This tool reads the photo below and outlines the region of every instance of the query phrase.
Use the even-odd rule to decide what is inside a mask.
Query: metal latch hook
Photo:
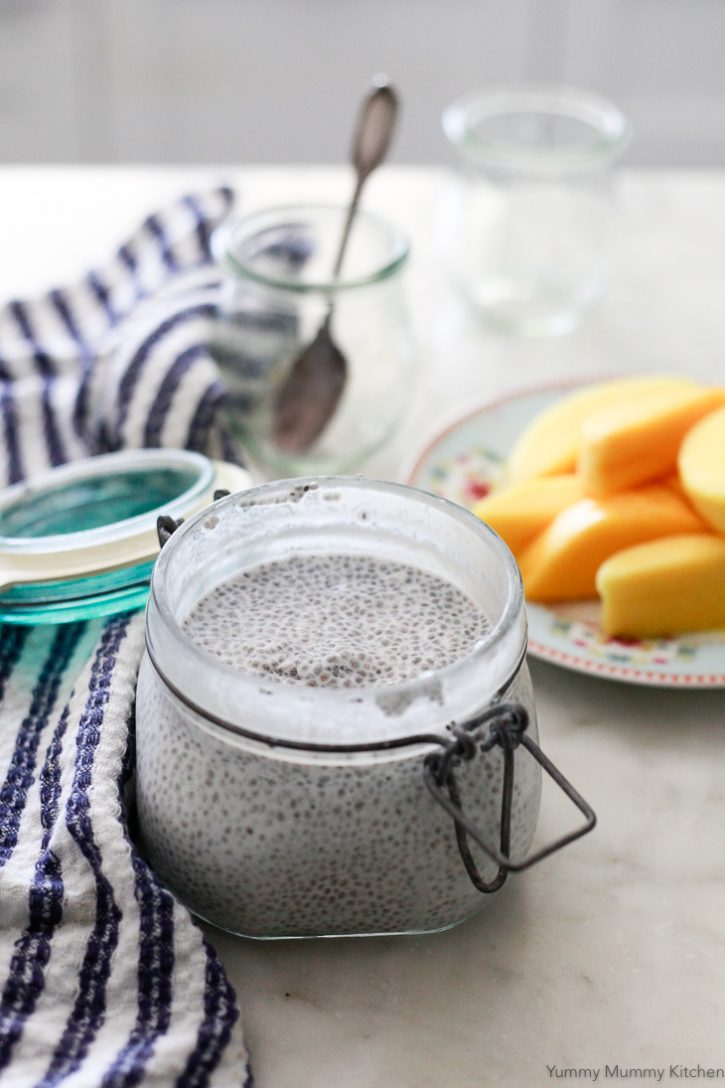
[[[454,820],[459,848],[468,875],[478,890],[488,894],[499,889],[505,881],[509,872],[521,872],[591,831],[596,823],[596,815],[588,803],[527,733],[529,717],[525,707],[517,703],[501,703],[460,725],[453,725],[451,740],[442,752],[431,753],[424,761],[424,780],[433,797]],[[521,862],[513,862],[510,857],[510,843],[514,777],[514,753],[519,744],[523,746],[585,817],[584,824],[540,849]],[[455,763],[472,760],[478,751],[488,752],[495,746],[502,747],[504,763],[500,833],[500,841],[498,849],[486,842],[479,830],[463,812],[460,794],[454,772]],[[469,836],[498,866],[498,872],[491,882],[484,881],[473,858],[468,841]],[[482,742],[477,742],[474,733],[489,724],[488,734]]]

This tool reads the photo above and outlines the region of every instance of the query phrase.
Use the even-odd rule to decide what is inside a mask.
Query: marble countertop
[[[510,882],[478,916],[448,933],[424,937],[258,943],[209,931],[239,995],[258,1088],[534,1088],[563,1080],[671,1082],[725,1066],[725,692],[653,690],[581,676],[534,661],[532,667],[544,747],[592,804],[600,817],[596,832]],[[625,371],[672,370],[725,382],[725,172],[631,172],[620,177],[623,223],[616,278],[605,300],[574,333],[563,339],[525,340],[493,335],[463,306],[443,277],[430,233],[443,175],[418,168],[389,168],[372,179],[366,202],[410,231],[414,246],[409,291],[420,351],[420,384],[408,419],[392,443],[367,471],[392,478],[443,419],[492,397],[535,383]],[[238,184],[241,208],[307,199],[345,199],[350,185],[346,171],[320,168],[3,168],[0,172],[0,295],[25,293],[62,281],[104,255],[149,208],[179,192],[221,179]],[[543,809],[541,835],[556,834],[561,813]]]

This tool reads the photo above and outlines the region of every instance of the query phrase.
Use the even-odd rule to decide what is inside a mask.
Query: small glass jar
[[[213,239],[214,254],[224,273],[216,349],[217,360],[227,392],[222,413],[229,429],[264,475],[289,476],[311,473],[347,472],[357,467],[388,439],[410,401],[410,384],[415,352],[401,283],[409,252],[408,240],[396,229],[375,215],[360,211],[354,220],[340,276],[334,278],[333,271],[347,212],[345,207],[312,205],[271,208],[219,228]],[[333,341],[343,354],[347,365],[343,393],[334,413],[317,440],[305,452],[291,454],[275,439],[274,416],[276,401],[296,358],[313,340],[328,318]]]
[[[610,169],[629,141],[630,131],[625,117],[611,102],[587,92],[563,87],[499,87],[469,94],[450,106],[443,115],[443,129],[458,154],[458,171],[444,198],[441,219],[441,243],[450,269],[463,292],[495,326],[529,335],[561,334],[573,329],[584,309],[601,296],[609,277],[616,216]]]
[[[463,509],[408,487],[347,478],[278,481],[223,499],[176,531],[165,545],[154,571],[147,617],[147,652],[141,666],[137,696],[137,795],[139,823],[148,857],[159,875],[195,914],[231,932],[261,938],[425,932],[447,928],[479,909],[504,880],[508,864],[521,867],[533,836],[540,804],[540,778],[533,693],[525,661],[526,625],[520,577],[511,553],[491,530]],[[203,650],[181,630],[184,617],[211,587],[263,562],[307,554],[363,555],[410,564],[453,583],[485,611],[491,626],[467,657],[402,684],[340,689],[307,687],[244,674]],[[509,727],[526,728],[525,745],[505,744]]]

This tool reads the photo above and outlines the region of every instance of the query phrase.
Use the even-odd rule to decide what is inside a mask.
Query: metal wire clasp
[[[526,732],[529,720],[527,711],[520,703],[499,703],[466,723],[453,725],[451,740],[442,751],[430,753],[424,761],[424,780],[433,797],[454,820],[458,845],[465,868],[474,886],[481,892],[488,893],[498,890],[506,880],[509,872],[520,872],[591,831],[596,823],[596,815],[589,805]],[[511,822],[514,779],[514,752],[522,744],[585,817],[584,825],[563,836],[519,862],[511,861],[510,854]],[[481,833],[463,812],[459,790],[454,771],[457,766],[474,758],[478,751],[489,752],[495,745],[502,748],[504,767],[499,849],[484,841]],[[491,882],[484,881],[473,858],[468,840],[469,835],[498,866],[498,872]],[[483,740],[477,740],[475,734],[488,724],[489,729]]]
[[[168,515],[160,515],[157,519],[156,528],[160,548],[163,548],[171,536],[183,523],[183,518],[175,519]],[[227,489],[216,489],[213,494],[213,501],[215,502],[229,495],[230,491]]]

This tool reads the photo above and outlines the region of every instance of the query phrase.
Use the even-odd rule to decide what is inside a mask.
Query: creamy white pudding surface
[[[182,625],[189,637],[208,653],[243,672],[295,684],[348,688],[401,682],[449,664],[468,654],[487,627],[485,616],[472,601],[449,582],[411,566],[364,556],[327,554],[298,556],[258,566],[216,586],[196,604]]]

